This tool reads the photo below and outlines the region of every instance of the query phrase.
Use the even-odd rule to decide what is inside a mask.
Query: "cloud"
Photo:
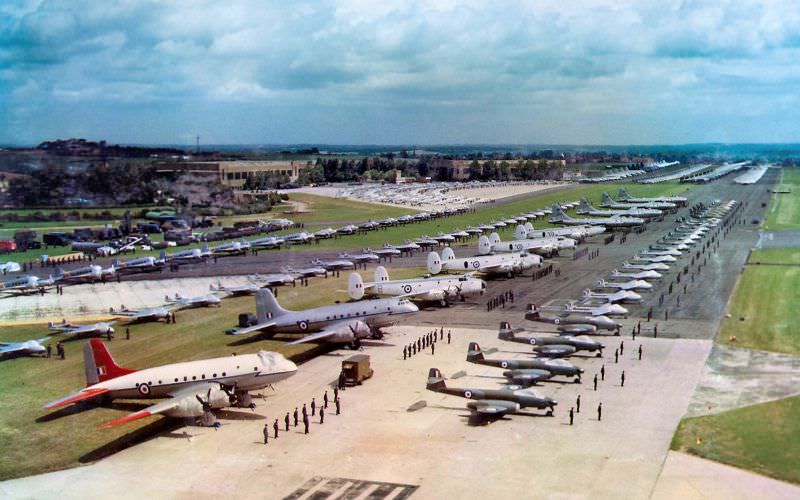
[[[359,0],[282,2],[205,0],[196,2],[142,0],[47,2],[9,2],[0,6],[0,115],[7,125],[0,133],[0,142],[38,142],[47,134],[64,135],[78,129],[94,137],[125,142],[173,142],[200,130],[217,142],[504,142],[694,142],[724,128],[737,109],[752,123],[751,132],[737,126],[734,134],[743,141],[798,139],[797,112],[791,109],[799,77],[795,62],[800,51],[800,10],[790,1],[589,0],[570,2],[551,0],[523,2]]]

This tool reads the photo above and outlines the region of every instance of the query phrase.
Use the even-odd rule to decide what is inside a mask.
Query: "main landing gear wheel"
[[[553,417],[554,413],[552,409],[550,409],[546,412],[546,416],[551,417]]]
[[[596,357],[602,357],[602,353],[601,352],[597,352],[595,356]]]

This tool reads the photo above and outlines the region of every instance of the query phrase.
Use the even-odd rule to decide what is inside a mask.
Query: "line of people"
[[[283,419],[284,423],[284,432],[289,432],[290,428],[290,422],[294,421],[292,426],[296,429],[301,422],[304,428],[303,434],[310,434],[310,429],[311,417],[319,416],[319,425],[324,424],[326,412],[329,406],[328,390],[323,393],[323,404],[317,405],[316,399],[312,397],[310,404],[303,403],[301,411],[297,406],[292,413],[287,411]],[[341,400],[338,386],[334,386],[333,391],[333,398],[332,402],[335,407],[335,415],[341,415]],[[263,438],[263,444],[268,444],[270,437],[270,425],[267,421],[262,430]],[[273,434],[272,438],[275,439],[279,438],[280,428],[279,419],[275,417],[272,427]],[[310,414],[308,409],[310,406]]]
[[[445,335],[443,325],[438,331],[435,329],[420,337],[415,341],[403,347],[403,359],[405,360],[418,353],[420,353],[425,349],[431,348],[431,355],[435,354],[435,346],[438,341],[444,341]],[[447,343],[451,344],[451,330],[447,330]]]
[[[505,308],[506,302],[513,304],[514,302],[514,294],[513,290],[507,290],[501,294],[491,299],[487,303],[487,311],[491,311],[499,307]]]

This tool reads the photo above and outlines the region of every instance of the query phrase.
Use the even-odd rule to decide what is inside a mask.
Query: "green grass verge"
[[[790,190],[791,192],[787,194],[773,194],[771,204],[764,228],[772,231],[779,230],[796,229],[800,228],[800,168],[784,168],[782,172],[782,182],[777,186],[776,190]]]
[[[41,409],[44,403],[72,393],[85,386],[82,355],[82,341],[66,342],[67,360],[31,358],[17,358],[0,362],[0,451],[0,480],[57,470],[77,465],[94,451],[136,433],[164,418],[156,416],[108,430],[99,430],[96,426],[120,417],[133,409],[95,408],[73,413],[66,412],[63,417],[47,421],[36,421],[49,413]],[[110,350],[120,365],[135,368],[144,368],[182,361],[256,352],[262,349],[280,352],[288,356],[302,353],[314,348],[315,344],[286,345],[285,340],[290,337],[278,335],[274,340],[261,340],[236,346],[230,345],[243,339],[223,334],[224,330],[235,326],[239,312],[255,312],[254,297],[226,298],[221,308],[194,309],[177,312],[177,324],[151,323],[131,325],[131,340],[124,340],[124,326],[117,326],[118,337],[109,343]],[[286,307],[297,309],[332,304],[335,299],[346,300],[347,272],[337,279],[313,279],[309,287],[282,287],[279,292],[279,301]],[[47,327],[44,323],[0,327],[0,340],[19,341],[47,336]],[[423,269],[392,270],[392,277],[400,278],[421,275]],[[277,390],[289,390],[278,385]]]
[[[800,354],[800,331],[797,327],[795,308],[800,301],[800,249],[770,249],[754,251],[739,282],[734,296],[729,307],[730,318],[723,319],[723,326],[718,341],[726,345],[794,354]]]
[[[800,483],[800,400],[799,396],[737,409],[714,415],[686,419],[681,422],[673,438],[671,449],[688,453],[786,481]]]

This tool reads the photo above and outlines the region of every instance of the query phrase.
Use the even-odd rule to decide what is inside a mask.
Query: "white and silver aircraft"
[[[368,253],[366,252],[358,254],[352,254],[345,252],[338,255],[338,258],[347,260],[359,265],[364,265],[368,263],[380,262],[380,257],[373,253]]]
[[[649,255],[642,255],[638,254],[633,256],[632,260],[634,261],[658,263],[672,262],[676,262],[677,259],[671,255],[655,255],[657,256]]]
[[[45,355],[46,351],[46,347],[41,344],[51,339],[48,337],[38,339],[19,342],[0,342],[0,359],[5,359],[18,356]]]
[[[248,327],[230,330],[225,333],[239,335],[260,331],[272,333],[297,333],[310,334],[290,344],[320,340],[337,343],[345,343],[356,347],[362,338],[366,338],[371,335],[371,330],[392,324],[401,316],[419,311],[418,307],[405,298],[393,298],[369,300],[337,304],[298,311],[283,309],[269,290],[261,290],[256,295],[256,324]]]
[[[662,210],[636,207],[631,207],[624,209],[613,209],[603,210],[593,207],[589,201],[585,198],[581,198],[580,203],[576,209],[576,213],[581,215],[598,216],[625,216],[651,218],[659,217],[663,214]]]
[[[314,236],[306,232],[299,232],[283,236],[283,238],[287,244],[300,244],[307,243],[313,240]]]
[[[22,294],[39,293],[43,290],[53,287],[55,284],[55,279],[51,276],[46,279],[40,278],[36,276],[24,276],[0,283],[0,293],[15,294]]]
[[[320,239],[328,239],[334,237],[338,232],[332,228],[328,227],[317,231],[313,233],[313,237]]]
[[[387,270],[382,266],[378,266],[375,270],[374,282],[364,283],[359,273],[352,273],[349,278],[348,293],[353,300],[361,300],[365,295],[372,296],[393,296],[428,302],[438,302],[444,307],[450,298],[457,298],[463,301],[468,296],[483,294],[486,288],[486,284],[483,280],[469,276],[416,278],[401,280],[390,280]]]
[[[279,248],[285,244],[285,239],[273,236],[268,236],[266,237],[260,238],[249,241],[250,248],[255,249],[270,249]]]
[[[201,248],[197,248],[179,251],[171,254],[162,254],[163,258],[168,262],[179,264],[185,263],[196,262],[206,259],[211,256],[211,250],[207,244],[203,244]]]
[[[650,197],[651,198],[643,197],[634,197],[628,193],[625,188],[619,188],[618,195],[618,199],[624,202],[635,203],[650,203],[654,202],[682,204],[687,203],[687,198],[682,196],[672,196]]]
[[[165,301],[176,309],[180,309],[200,307],[219,307],[221,304],[221,299],[213,293],[205,295],[189,297],[184,297],[176,293],[173,299],[168,296],[165,296]]]
[[[578,241],[582,241],[587,238],[594,235],[605,233],[605,226],[577,226],[553,228],[535,229],[531,222],[526,224],[517,226],[515,230],[515,239],[533,239],[555,237],[567,237]]]
[[[160,258],[156,258],[152,256],[141,257],[123,261],[115,260],[112,262],[112,266],[120,273],[133,272],[148,272],[160,270],[164,265],[166,261],[166,253],[163,251]]]
[[[212,256],[218,257],[240,255],[244,255],[251,246],[251,244],[245,240],[235,241],[215,246],[211,250]]]
[[[75,394],[45,404],[44,409],[51,410],[90,400],[126,398],[135,399],[167,398],[161,402],[100,426],[102,428],[110,428],[153,415],[160,414],[177,418],[198,418],[203,425],[219,425],[212,410],[228,407],[254,407],[250,391],[262,389],[296,374],[297,366],[278,353],[262,351],[255,354],[247,354],[171,364],[140,370],[124,368],[117,364],[101,340],[93,339],[84,344],[84,359],[86,378],[86,387]]]
[[[406,252],[410,253],[420,249],[420,245],[410,240],[406,240],[403,244],[396,245],[393,247],[402,252]],[[388,243],[383,246],[386,247],[389,245]]]
[[[392,257],[401,256],[403,252],[397,248],[390,246],[385,246],[376,250],[368,248],[364,249],[364,253],[377,255],[380,259],[391,259]]]
[[[100,281],[106,276],[115,272],[113,266],[108,268],[108,272],[98,265],[91,265],[82,267],[67,271],[60,268],[57,269],[56,281],[61,281],[75,283],[82,283]]]
[[[631,263],[627,261],[623,263],[623,268],[646,270],[644,271],[653,270],[662,271],[666,271],[670,269],[666,264],[662,263],[650,263],[646,264],[642,263]]]
[[[328,272],[324,267],[314,266],[307,267],[301,268],[295,268],[287,266],[287,267],[282,268],[282,272],[292,277],[297,278],[307,278],[319,276],[323,276],[327,278]]]
[[[657,280],[662,278],[663,276],[659,273],[653,270],[648,270],[630,273],[621,272],[616,269],[612,269],[611,276],[615,278],[628,278],[638,280],[655,279]]]
[[[344,234],[349,234],[347,235],[353,234],[358,231],[359,228],[357,226],[350,224],[352,225],[347,225],[337,229],[337,233]]]
[[[561,207],[557,205],[553,205],[553,214],[549,217],[549,222],[553,223],[569,225],[601,225],[607,227],[624,227],[639,226],[645,223],[644,219],[637,217],[614,216],[601,218],[574,218],[566,214]]]
[[[230,296],[239,296],[255,294],[261,287],[254,283],[250,283],[236,286],[232,286],[222,285],[220,281],[217,281],[216,286],[212,284],[208,287],[211,292],[227,293]]]
[[[297,279],[295,275],[287,273],[272,273],[270,274],[256,274],[249,277],[250,281],[262,287],[268,287],[283,286],[291,284]]]
[[[22,271],[22,267],[16,262],[9,261],[4,263],[0,263],[0,273],[10,273]]]
[[[488,249],[487,253],[498,252],[504,253],[513,252],[524,252],[535,253],[539,255],[550,256],[557,254],[560,250],[569,249],[574,249],[577,243],[575,239],[557,236],[548,238],[526,239],[516,240],[508,242],[502,242],[498,234],[495,232],[488,237],[483,234],[479,239],[479,253],[483,254]]]
[[[123,308],[119,310],[111,310],[110,313],[115,316],[120,316],[128,318],[131,323],[150,321],[157,321],[165,319],[169,316],[174,307],[170,306],[164,307],[148,308],[132,310]]]
[[[595,292],[586,288],[583,292],[582,298],[586,300],[598,300],[613,303],[621,302],[622,303],[639,303],[643,300],[641,295],[635,292],[628,290],[621,290],[611,293],[607,293]]]
[[[676,208],[676,204],[667,202],[653,202],[631,203],[621,203],[616,201],[605,191],[601,196],[600,206],[606,208],[625,209],[633,207],[664,210],[670,210]]]
[[[428,272],[435,275],[444,272],[453,273],[476,272],[488,275],[504,275],[510,278],[542,263],[542,258],[536,255],[521,253],[509,253],[462,258],[456,258],[452,249],[448,247],[443,250],[441,257],[435,252],[429,252],[427,260],[427,266]]]
[[[75,339],[88,337],[107,336],[113,336],[115,331],[113,326],[117,321],[103,322],[99,322],[91,324],[79,325],[73,324],[65,321],[61,323],[48,323],[48,329],[52,332],[66,335],[68,339]]]
[[[627,316],[629,312],[627,309],[618,304],[607,303],[605,304],[595,306],[589,305],[579,305],[575,302],[571,302],[566,304],[564,309],[570,313],[575,312],[588,313],[593,316]]]
[[[675,248],[670,248],[666,249],[657,249],[659,250],[651,249],[644,249],[639,252],[640,255],[649,255],[653,256],[668,255],[679,257],[683,254],[681,251]]]
[[[625,282],[610,282],[603,279],[597,280],[596,288],[606,289],[629,290],[652,290],[652,284],[642,279],[636,279]]]

